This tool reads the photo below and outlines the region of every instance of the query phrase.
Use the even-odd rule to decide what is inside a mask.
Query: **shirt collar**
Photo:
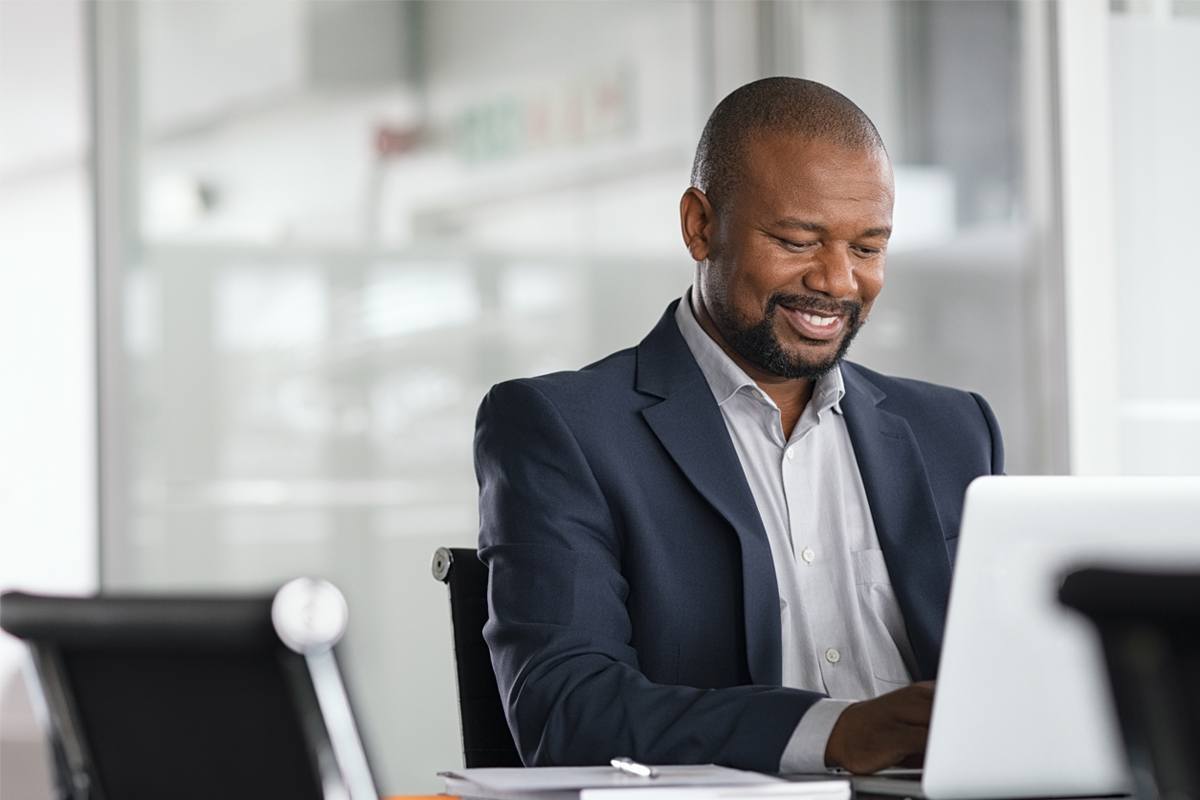
[[[719,407],[723,405],[743,388],[748,388],[774,408],[774,403],[702,327],[692,311],[690,287],[679,301],[675,316],[676,322],[684,339],[701,370]],[[815,411],[820,414],[829,409],[842,414],[840,402],[845,393],[843,378],[839,364],[816,381],[811,402],[815,404]]]

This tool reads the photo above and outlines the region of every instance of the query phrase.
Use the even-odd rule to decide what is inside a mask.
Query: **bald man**
[[[526,765],[593,764],[624,755],[648,763],[715,763],[764,771],[811,772],[837,766],[859,773],[919,761],[924,750],[965,486],[977,476],[1003,472],[1003,448],[995,416],[979,395],[879,374],[843,359],[881,292],[894,203],[891,164],[876,127],[852,101],[820,83],[773,77],[740,87],[716,106],[704,129],[680,212],[683,241],[696,266],[694,281],[640,344],[577,371],[506,382],[493,387],[479,410],[475,446],[480,495],[480,557],[489,567],[490,618],[484,629],[511,730]]]

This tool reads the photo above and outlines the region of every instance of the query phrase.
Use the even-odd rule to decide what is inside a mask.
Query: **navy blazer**
[[[623,754],[647,763],[715,763],[766,771],[777,771],[782,752],[804,712],[822,695],[783,687],[778,589],[767,536],[717,403],[674,320],[676,301],[638,347],[621,351],[581,370],[501,383],[490,391],[479,409],[475,442],[476,472],[480,487],[480,557],[489,567],[489,620],[484,629],[510,727],[526,765],[595,764]],[[843,410],[878,536],[918,665],[917,680],[935,677],[965,488],[977,476],[1002,472],[1003,456],[999,427],[987,403],[978,395],[920,382],[887,377],[845,362]]]

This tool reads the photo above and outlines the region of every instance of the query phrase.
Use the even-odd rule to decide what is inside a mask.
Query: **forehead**
[[[894,192],[890,162],[883,150],[847,147],[831,141],[808,139],[776,133],[758,133],[750,135],[743,145],[739,179],[732,196],[738,209],[762,213],[776,213],[782,216],[828,217],[820,221],[833,223],[841,219],[871,222],[869,226],[890,225]]]

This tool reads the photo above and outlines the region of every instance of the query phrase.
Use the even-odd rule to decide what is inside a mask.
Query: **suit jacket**
[[[620,754],[651,763],[716,763],[773,772],[799,720],[821,694],[780,687],[782,665],[779,596],[767,536],[714,396],[675,324],[673,302],[652,332],[639,344],[580,370],[497,384],[479,409],[475,442],[476,471],[480,487],[480,558],[489,566],[489,620],[484,629],[510,727],[526,765],[603,763]],[[917,680],[935,677],[965,488],[975,476],[1002,472],[1002,445],[996,419],[980,396],[920,382],[887,377],[845,362],[843,410],[878,536],[919,667]]]

